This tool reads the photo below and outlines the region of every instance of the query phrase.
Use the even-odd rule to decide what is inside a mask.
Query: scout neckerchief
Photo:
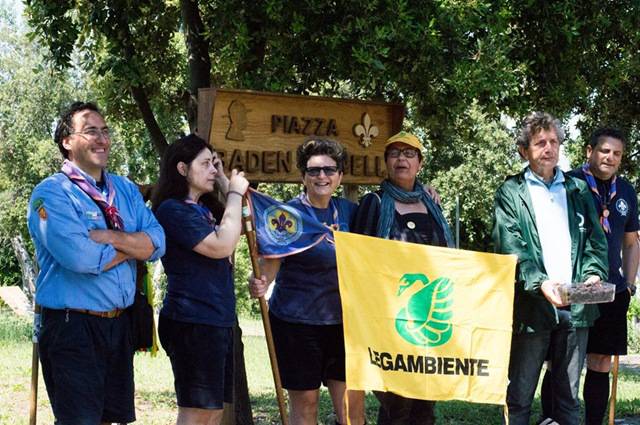
[[[338,209],[333,198],[330,198],[329,206],[332,210],[332,223],[322,223],[332,231],[339,230],[339,216]],[[301,193],[298,197],[302,204],[306,207],[308,214],[316,220],[316,221],[321,222],[318,218],[315,212],[314,208],[310,202],[306,193]],[[332,233],[327,236],[327,242],[334,243]]]
[[[590,189],[595,195],[601,207],[601,211],[600,222],[605,232],[610,233],[611,231],[608,217],[610,213],[608,207],[611,201],[616,195],[616,175],[612,176],[608,195],[603,195],[599,193],[597,183],[594,176],[590,170],[588,164],[583,164],[582,169],[588,185]]]
[[[114,204],[116,193],[115,188],[105,172],[102,173],[103,178],[107,192],[106,196],[93,184],[88,181],[81,170],[69,160],[64,160],[61,171],[96,203],[102,211],[105,217],[107,224],[110,229],[122,231],[124,227],[123,221],[116,206]]]
[[[187,197],[184,201],[186,203],[190,205],[193,205],[198,211],[208,222],[210,224],[215,226],[215,219],[213,216],[212,212],[205,206],[199,203],[197,203],[191,199]]]

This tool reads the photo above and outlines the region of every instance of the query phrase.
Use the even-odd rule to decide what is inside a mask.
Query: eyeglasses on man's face
[[[406,148],[402,149],[396,148],[391,148],[387,150],[387,156],[391,158],[396,158],[400,157],[401,153],[405,158],[413,158],[417,156],[419,151],[413,148]]]
[[[76,132],[70,132],[69,135],[77,134],[83,136],[88,139],[92,140],[96,140],[101,137],[106,140],[111,138],[110,131],[108,128],[99,129],[94,127],[91,127],[84,130]]]
[[[338,167],[336,166],[324,166],[322,167],[309,167],[305,169],[305,173],[309,175],[310,176],[315,177],[319,176],[322,171],[327,176],[331,176],[335,175],[338,171]]]

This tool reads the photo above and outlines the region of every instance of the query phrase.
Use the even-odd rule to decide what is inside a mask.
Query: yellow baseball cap
[[[392,136],[386,141],[384,146],[385,150],[390,145],[394,143],[403,143],[415,148],[420,152],[424,149],[422,144],[416,136],[412,134],[407,132],[402,131]]]

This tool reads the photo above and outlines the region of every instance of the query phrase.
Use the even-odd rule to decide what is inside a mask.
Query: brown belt
[[[111,311],[96,311],[84,309],[77,309],[69,308],[68,311],[76,312],[81,313],[87,314],[103,318],[117,318],[126,310],[122,309],[115,309]]]

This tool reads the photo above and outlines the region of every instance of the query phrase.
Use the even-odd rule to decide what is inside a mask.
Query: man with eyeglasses
[[[578,425],[580,421],[578,394],[579,383],[589,327],[598,316],[596,305],[565,305],[559,294],[559,286],[568,283],[596,284],[607,276],[608,268],[606,239],[602,229],[587,185],[582,181],[562,172],[558,166],[560,146],[564,137],[560,123],[547,113],[536,112],[525,118],[517,140],[518,152],[529,163],[523,172],[507,178],[496,192],[493,237],[497,253],[518,255],[515,285],[514,313],[507,398],[510,425],[529,425],[531,406],[543,363],[548,355],[553,396],[549,417],[544,424]]]
[[[111,140],[109,130],[98,108],[92,103],[75,102],[61,116],[55,131],[54,139],[64,158],[61,171],[43,180],[33,191],[27,213],[28,225],[41,270],[36,283],[36,301],[42,308],[42,326],[39,339],[39,351],[45,383],[57,425],[94,425],[100,423],[127,423],[135,421],[133,371],[133,348],[131,344],[131,322],[127,308],[134,302],[136,270],[135,260],[154,260],[163,255],[165,247],[164,232],[144,203],[136,185],[125,178],[107,172]]]

